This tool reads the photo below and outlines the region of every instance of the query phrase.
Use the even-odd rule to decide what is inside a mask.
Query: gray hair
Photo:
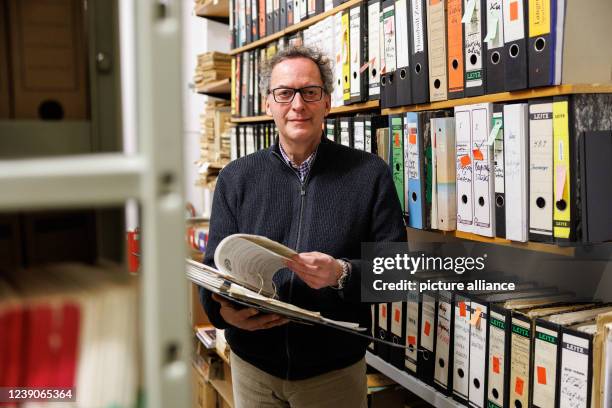
[[[333,74],[331,61],[326,55],[317,49],[311,47],[301,46],[289,46],[276,53],[272,58],[266,61],[262,68],[260,84],[260,90],[263,95],[267,95],[270,90],[270,85],[272,70],[276,65],[285,60],[297,58],[304,58],[309,59],[315,63],[319,69],[320,74],[323,84],[324,91],[328,94],[331,94],[333,90]]]

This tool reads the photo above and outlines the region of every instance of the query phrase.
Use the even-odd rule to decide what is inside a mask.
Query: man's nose
[[[292,102],[292,106],[291,104],[292,109],[302,109],[305,107],[305,103],[302,97],[302,96],[301,92],[296,92],[296,93]]]

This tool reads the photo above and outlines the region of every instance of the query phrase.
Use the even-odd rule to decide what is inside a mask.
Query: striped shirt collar
[[[318,145],[314,152],[304,161],[301,165],[297,166],[292,162],[284,150],[279,140],[278,146],[284,161],[293,169],[295,170],[301,182],[304,182],[310,170],[318,149]]]

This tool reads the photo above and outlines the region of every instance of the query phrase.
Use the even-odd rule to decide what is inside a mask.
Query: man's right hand
[[[287,319],[276,314],[260,314],[257,309],[251,308],[238,309],[228,300],[214,293],[211,298],[221,304],[220,314],[227,323],[238,328],[245,330],[252,331],[271,328],[277,326],[287,323]]]

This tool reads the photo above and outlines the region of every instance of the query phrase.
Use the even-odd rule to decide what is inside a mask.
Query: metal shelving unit
[[[181,299],[187,299],[187,283],[182,274],[184,259],[184,224],[182,146],[180,135],[182,131],[181,92],[183,85],[180,72],[181,50],[181,2],[137,0],[134,5],[134,16],[131,27],[135,27],[134,41],[136,74],[135,98],[139,151],[135,154],[93,154],[77,156],[0,161],[0,210],[89,206],[123,205],[128,199],[137,199],[141,205],[143,217],[142,228],[141,325],[144,383],[147,407],[187,407],[191,405],[190,382],[190,341],[187,306]],[[123,100],[123,104],[135,102]]]
[[[381,372],[421,398],[437,408],[464,408],[464,405],[444,395],[431,386],[424,383],[416,378],[384,361],[379,357],[367,351],[366,354],[366,360],[367,364]]]

